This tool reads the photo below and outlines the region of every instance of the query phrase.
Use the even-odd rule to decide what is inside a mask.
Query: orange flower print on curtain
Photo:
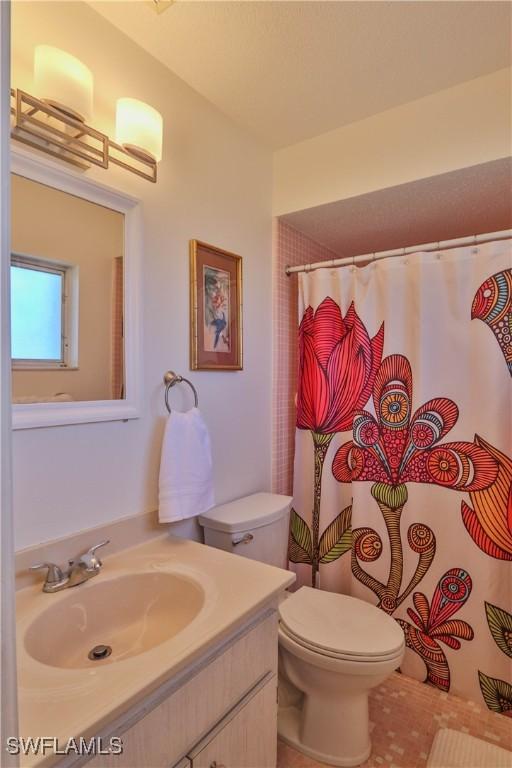
[[[299,379],[297,399],[297,428],[311,431],[314,447],[314,494],[311,530],[303,518],[292,509],[289,545],[289,558],[292,562],[310,564],[312,571],[312,585],[316,586],[320,562],[332,562],[351,548],[350,520],[350,506],[343,510],[319,537],[322,473],[326,455],[334,434],[351,429],[354,413],[365,405],[370,396],[382,356],[384,337],[384,325],[371,340],[352,303],[343,319],[339,305],[332,298],[326,297],[314,312],[310,305],[304,313],[299,329]]]
[[[493,558],[503,561],[512,561],[512,459],[476,434],[475,444],[487,451],[498,463],[498,475],[494,482],[487,488],[470,492],[471,507],[463,501],[461,508],[463,522],[470,536],[481,551]],[[512,269],[505,269],[488,277],[479,287],[474,297],[471,309],[471,319],[479,319],[490,327],[504,356],[509,372],[512,376]],[[478,676],[481,692],[487,706],[490,710],[512,717],[512,683],[491,676],[478,669]],[[485,601],[485,609],[488,626],[497,647],[512,660],[512,615],[499,606]]]
[[[469,493],[473,509],[463,501],[461,509],[463,522],[472,539],[479,548],[488,555],[497,559],[512,561],[512,460],[476,434],[474,443],[486,452],[498,463],[498,474],[494,482],[486,488],[473,490]]]
[[[461,506],[462,518],[467,531],[479,549],[489,556],[502,561],[512,561],[512,460],[476,434],[474,443],[488,452],[498,462],[498,473],[494,482],[486,488],[470,492],[470,498],[473,508],[463,502]],[[490,676],[479,670],[478,675],[482,695],[489,709],[512,717],[512,683]],[[492,636],[498,648],[512,659],[512,615],[502,608],[486,602],[485,607],[487,622]]]

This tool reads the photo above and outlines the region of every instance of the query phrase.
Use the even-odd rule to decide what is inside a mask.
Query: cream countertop
[[[207,653],[294,582],[295,574],[188,540],[171,537],[166,534],[148,542],[104,558],[103,570],[98,576],[79,586],[52,594],[43,593],[40,585],[19,590],[17,594],[17,644],[20,735],[24,737],[53,736],[65,743],[71,737],[97,735],[100,729]],[[204,603],[198,614],[187,627],[170,639],[141,654],[102,665],[92,661],[90,667],[66,668],[50,666],[34,659],[25,648],[24,637],[29,626],[45,610],[73,594],[96,587],[103,581],[130,574],[155,572],[176,574],[199,584],[204,592]],[[48,753],[45,758],[32,755],[21,758],[24,766],[53,764],[54,760]]]

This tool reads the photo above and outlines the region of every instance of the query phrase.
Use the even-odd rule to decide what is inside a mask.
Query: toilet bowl
[[[353,597],[303,587],[280,604],[279,653],[279,698],[278,731],[281,738],[295,748],[319,761],[339,766],[355,766],[365,761],[371,753],[368,711],[368,692],[383,682],[401,663],[405,648],[403,632],[395,620],[376,607]]]
[[[368,691],[383,682],[401,663],[405,648],[403,631],[395,620],[379,609],[359,599],[307,587],[303,587],[279,604],[279,692],[278,729],[280,737],[298,750],[322,762],[340,766],[354,766],[366,760],[371,750],[369,734]],[[291,497],[267,493],[257,493],[212,509],[199,517],[199,523],[203,526],[206,544],[272,565],[286,568]]]

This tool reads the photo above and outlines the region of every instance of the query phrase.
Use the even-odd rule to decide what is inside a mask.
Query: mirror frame
[[[140,417],[141,399],[141,334],[140,269],[142,245],[142,218],[140,201],[123,193],[85,177],[78,173],[17,147],[11,147],[11,173],[21,176],[117,211],[124,215],[124,323],[125,400],[76,401],[53,403],[12,404],[12,425],[15,430],[85,423],[134,419]]]

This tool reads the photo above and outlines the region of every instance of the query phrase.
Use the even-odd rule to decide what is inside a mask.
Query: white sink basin
[[[150,573],[144,572],[105,580],[101,575],[93,582],[71,588],[68,592],[48,596],[48,602],[55,599],[27,628],[24,639],[27,652],[36,660],[50,666],[62,668],[96,668],[140,654],[174,637],[189,625],[199,613],[204,603],[204,592],[199,584],[188,578],[172,573]],[[88,654],[97,646],[111,647],[110,655],[92,660]]]

